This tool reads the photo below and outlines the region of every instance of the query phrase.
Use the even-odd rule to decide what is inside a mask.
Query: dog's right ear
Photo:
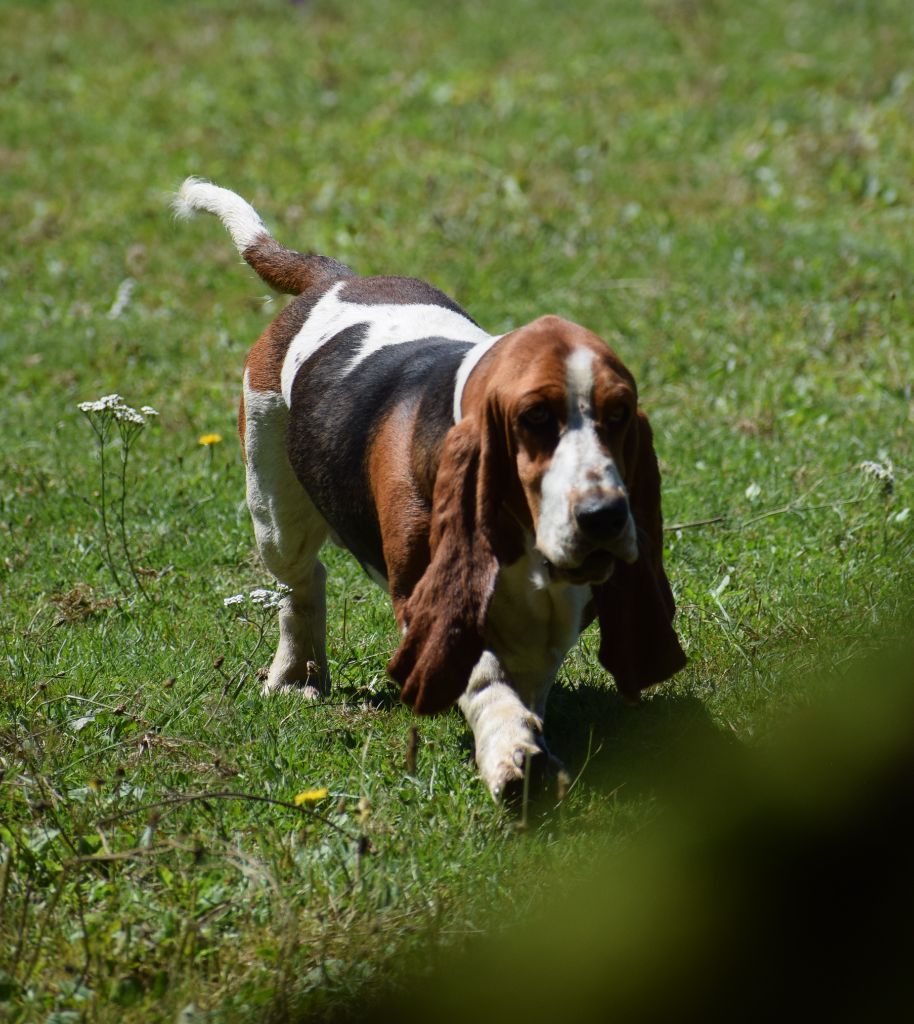
[[[405,604],[403,639],[388,666],[388,673],[401,685],[401,698],[419,714],[433,714],[447,709],[460,697],[484,648],[484,630],[498,571],[495,535],[500,503],[496,494],[502,460],[497,449],[502,441],[491,428],[491,414],[481,409],[479,415],[469,416],[450,429],[445,441],[434,486],[430,538],[431,561]]]

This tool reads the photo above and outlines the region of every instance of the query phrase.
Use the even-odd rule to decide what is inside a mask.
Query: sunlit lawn
[[[623,845],[659,811],[650,787],[630,784],[646,764],[662,774],[669,740],[687,733],[752,745],[807,695],[806,670],[838,671],[855,653],[879,646],[912,595],[912,354],[914,29],[907,3],[777,2],[754,6],[727,0],[429,5],[392,2],[359,6],[262,0],[240,4],[5,3],[0,10],[0,289],[0,653],[0,1015],[12,1021],[128,1021],[280,1018],[362,1005],[395,969],[429,962],[533,901],[546,874],[578,870],[592,849]],[[554,311],[598,330],[632,367],[655,427],[664,475],[667,555],[689,667],[636,711],[624,707],[598,663],[592,634],[567,661],[547,716],[547,737],[576,780],[561,809],[519,835],[476,778],[468,734],[457,712],[420,723],[416,770],[406,770],[411,718],[383,671],[396,637],[387,601],[346,554],[329,548],[332,699],[323,706],[260,698],[258,675],[275,642],[269,608],[222,604],[225,597],[272,585],[255,557],[234,430],[244,352],[278,309],[214,221],[174,224],[167,194],[193,172],[249,197],[284,243],[333,255],[363,272],[409,273],[439,284],[494,333]],[[106,446],[106,553],[98,446],[78,403],[112,393],[159,411],[132,441],[122,508],[117,439]]]

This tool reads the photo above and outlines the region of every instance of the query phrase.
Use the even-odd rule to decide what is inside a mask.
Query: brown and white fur
[[[187,179],[174,202],[179,216],[203,209],[220,217],[247,263],[272,287],[296,296],[257,340],[245,363],[239,425],[247,476],[247,498],[261,555],[270,572],[290,589],[279,611],[280,640],[263,692],[298,688],[314,698],[327,693],[325,571],[317,556],[326,537],[348,547],[373,579],[388,590],[402,638],[387,670],[401,686],[401,698],[421,714],[436,713],[458,702],[473,732],[479,770],[495,798],[518,786],[529,758],[548,761],[541,728],[547,696],[565,654],[595,615],[601,624],[600,659],[627,698],[677,672],[685,660],[672,624],[675,603],[663,567],[659,473],[648,419],[638,408],[635,380],[615,353],[592,331],[552,315],[500,336],[490,336],[447,296],[421,280],[398,277],[361,277],[331,258],[289,251],[274,240],[253,208],[236,194],[198,179]]]

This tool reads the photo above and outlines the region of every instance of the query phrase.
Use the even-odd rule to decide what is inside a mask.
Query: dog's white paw
[[[329,694],[329,678],[320,669],[316,662],[308,660],[305,673],[291,671],[287,668],[279,669],[274,665],[271,669],[261,689],[261,695],[265,697],[281,694],[295,695],[306,701],[316,701]]]
[[[568,788],[569,778],[563,764],[542,745],[525,744],[514,749],[511,755],[498,763],[491,775],[484,776],[494,800],[510,808],[519,808],[523,802],[525,793],[529,800],[537,801],[551,793],[561,800]]]
[[[266,697],[281,695],[293,695],[308,702],[315,702],[321,699],[324,695],[320,689],[308,683],[280,683],[276,685],[265,683],[261,690],[261,696]]]

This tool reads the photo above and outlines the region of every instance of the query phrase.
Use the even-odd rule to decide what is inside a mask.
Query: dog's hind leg
[[[287,457],[288,409],[280,391],[253,389],[250,368],[246,371],[239,424],[245,452],[248,504],[261,557],[268,570],[291,590],[281,600],[279,612],[280,639],[263,691],[265,695],[282,690],[297,690],[311,699],[329,691],[325,644],[326,624],[325,569],[316,556],[329,531],[326,523],[298,481]]]

